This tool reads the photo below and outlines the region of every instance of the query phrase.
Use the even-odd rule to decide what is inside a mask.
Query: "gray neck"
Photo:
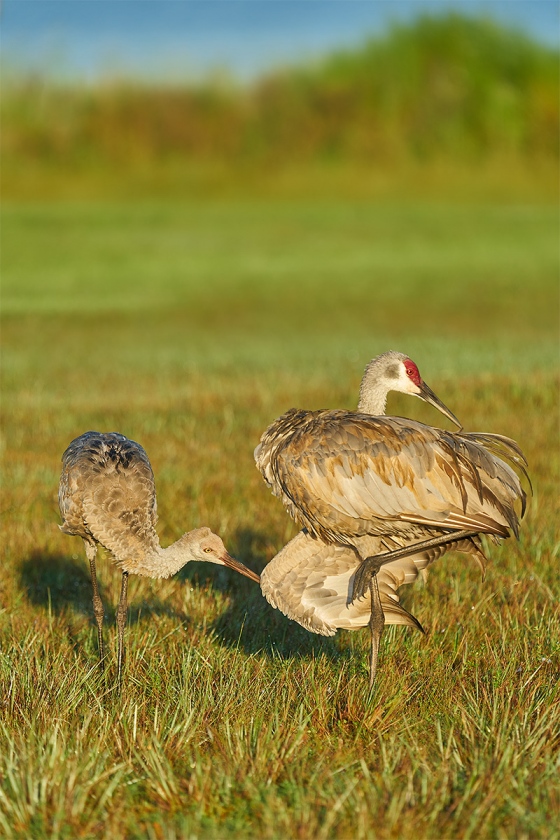
[[[388,391],[386,385],[376,377],[377,372],[373,370],[368,366],[363,376],[360,388],[360,395],[358,405],[358,412],[374,415],[384,415],[385,413]]]
[[[145,552],[141,560],[135,566],[134,573],[153,578],[167,578],[174,575],[187,563],[195,558],[184,535],[174,543],[166,548],[162,548],[159,543]]]

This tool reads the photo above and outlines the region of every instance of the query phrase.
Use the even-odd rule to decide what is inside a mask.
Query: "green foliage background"
[[[393,191],[401,194],[410,178],[425,190],[427,185],[416,169],[431,164],[434,169],[427,192],[454,193],[466,183],[453,170],[493,171],[493,180],[512,189],[515,182],[551,196],[558,154],[558,53],[533,42],[520,33],[500,27],[490,21],[451,14],[395,25],[386,33],[355,51],[337,53],[317,64],[274,73],[243,89],[224,78],[191,86],[149,86],[117,81],[88,89],[50,84],[34,77],[5,82],[3,100],[4,189],[10,194],[76,195],[80,185],[83,195],[131,191],[187,194],[195,190],[287,190],[302,195],[317,187],[369,194],[387,190],[387,171],[391,171]]]

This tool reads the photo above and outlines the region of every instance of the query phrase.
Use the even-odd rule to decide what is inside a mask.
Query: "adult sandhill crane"
[[[403,354],[392,351],[374,359],[366,369],[361,385],[358,412],[290,410],[268,427],[255,451],[256,464],[270,487],[304,529],[267,566],[261,576],[261,588],[271,604],[312,631],[332,636],[338,628],[355,629],[369,623],[371,632],[370,687],[375,677],[380,639],[385,623],[407,624],[423,628],[398,602],[397,587],[414,580],[419,572],[450,548],[474,555],[483,569],[486,562],[478,535],[484,533],[496,539],[518,534],[517,501],[523,516],[526,497],[516,474],[502,458],[517,464],[525,475],[523,454],[515,442],[498,435],[443,431],[411,420],[383,416],[389,390],[417,395],[437,408],[459,426],[457,419],[422,381],[416,364]]]
[[[168,548],[161,548],[155,528],[157,520],[157,507],[154,477],[148,456],[142,446],[121,434],[89,431],[72,441],[62,456],[63,466],[59,489],[59,504],[63,522],[60,528],[65,533],[82,537],[92,576],[94,615],[97,623],[100,664],[104,668],[104,653],[102,628],[104,611],[98,588],[96,573],[97,545],[101,545],[110,551],[122,572],[121,592],[116,617],[118,636],[118,683],[122,680],[123,640],[127,611],[128,574],[134,574],[155,578],[169,578],[191,560],[206,561],[227,566],[258,582],[260,577],[229,555],[221,539],[205,526],[186,533]]]

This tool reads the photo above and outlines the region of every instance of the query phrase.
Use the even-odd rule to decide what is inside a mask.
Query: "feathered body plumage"
[[[90,543],[98,543],[110,550],[120,568],[131,573],[147,574],[144,563],[147,555],[157,556],[161,547],[155,528],[157,523],[157,502],[154,476],[148,456],[141,445],[119,433],[101,433],[90,431],[73,440],[63,454],[63,467],[59,490],[59,503],[63,521],[61,528],[65,533],[78,536]]]

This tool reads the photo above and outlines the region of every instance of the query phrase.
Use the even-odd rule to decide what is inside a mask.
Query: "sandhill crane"
[[[388,392],[394,390],[419,396],[461,425],[422,380],[415,363],[403,354],[391,351],[371,360],[362,379],[358,412],[290,410],[268,427],[255,451],[256,462],[266,482],[304,529],[267,566],[261,576],[261,589],[270,603],[311,631],[332,636],[338,628],[355,629],[369,623],[371,632],[370,687],[375,677],[380,639],[385,623],[408,624],[422,629],[417,620],[399,605],[397,587],[414,580],[419,572],[450,548],[474,555],[483,569],[486,562],[478,534],[485,533],[497,539],[518,533],[517,501],[523,516],[526,498],[516,473],[501,459],[512,461],[525,473],[523,454],[515,442],[498,435],[443,431],[408,419],[383,416]]]
[[[104,433],[88,431],[72,441],[62,456],[63,466],[59,489],[59,504],[63,522],[60,528],[65,533],[82,537],[91,569],[94,613],[97,625],[100,662],[104,667],[104,655],[102,627],[104,611],[98,588],[96,573],[96,559],[98,543],[109,550],[122,571],[121,593],[116,616],[118,635],[117,678],[120,685],[122,672],[124,627],[126,623],[128,575],[133,574],[155,578],[169,578],[191,560],[206,561],[227,566],[258,582],[260,577],[229,555],[221,539],[205,526],[186,533],[168,548],[161,548],[155,528],[157,520],[157,507],[154,477],[149,459],[141,445],[119,433]]]

